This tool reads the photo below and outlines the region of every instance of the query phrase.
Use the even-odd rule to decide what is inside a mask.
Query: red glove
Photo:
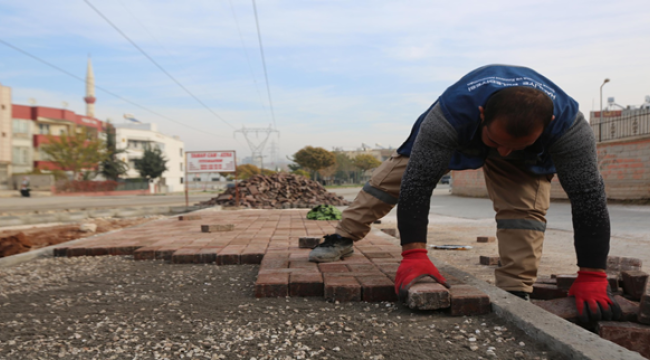
[[[575,296],[576,305],[579,315],[579,320],[583,322],[606,320],[618,320],[621,315],[621,308],[612,298],[607,278],[607,274],[603,272],[582,271],[578,271],[578,276],[569,291],[569,296]]]
[[[427,249],[413,249],[402,252],[402,256],[403,258],[397,271],[395,281],[395,290],[401,301],[403,302],[407,299],[410,286],[418,280],[427,276],[431,277],[439,283],[448,288],[449,287],[445,279],[433,264],[427,255]]]

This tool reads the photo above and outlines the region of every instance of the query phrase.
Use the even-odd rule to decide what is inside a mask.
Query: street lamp
[[[600,88],[600,110],[599,129],[599,142],[602,141],[602,118],[603,114],[602,99],[602,89],[604,85],[610,81],[610,79],[609,78],[605,78]]]

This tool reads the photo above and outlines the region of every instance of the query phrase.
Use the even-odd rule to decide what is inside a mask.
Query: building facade
[[[184,182],[185,162],[184,143],[176,136],[168,136],[158,132],[156,124],[134,123],[132,124],[114,124],[116,135],[116,149],[126,149],[126,152],[120,155],[122,161],[126,162],[129,168],[126,177],[131,178],[139,178],[140,176],[135,167],[135,161],[141,158],[146,148],[159,148],[167,161],[166,165],[168,170],[159,178],[155,184],[157,191],[164,192],[175,192],[184,191]]]
[[[12,160],[12,117],[11,94],[11,89],[0,84],[0,189],[7,189],[9,186],[9,179],[12,172],[11,164]]]
[[[77,132],[86,131],[91,138],[103,138],[103,124],[100,120],[86,116],[77,114],[69,110],[38,106],[13,105],[12,107],[12,130],[13,134],[12,147],[13,173],[21,173],[30,172],[35,169],[44,170],[61,170],[57,164],[51,161],[42,150],[42,145],[49,143],[49,135],[56,139],[63,135]]]

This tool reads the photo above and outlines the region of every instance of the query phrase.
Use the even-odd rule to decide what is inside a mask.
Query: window
[[[184,180],[183,177],[180,178],[180,182],[182,185]]]
[[[180,171],[183,171],[183,163],[180,163]]]
[[[12,160],[13,164],[18,165],[28,165],[30,162],[30,150],[32,150],[28,147],[13,147],[12,152]]]
[[[30,123],[28,120],[14,119],[13,120],[13,129],[12,129],[14,134],[28,134],[30,133],[29,128]]]
[[[48,124],[39,124],[39,134],[44,135],[49,135],[50,133],[50,125]]]
[[[180,155],[182,158],[183,154],[183,149],[182,148],[178,149],[180,150]]]

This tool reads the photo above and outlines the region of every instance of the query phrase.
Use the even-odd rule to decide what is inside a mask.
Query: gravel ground
[[[0,271],[0,359],[274,359],[565,359],[559,354],[550,352],[493,314],[469,318],[455,318],[441,312],[416,313],[390,303],[373,304],[357,303],[335,304],[316,298],[253,298],[253,288],[258,266],[171,265],[160,262],[136,262],[130,257],[80,257],[43,259]]]

